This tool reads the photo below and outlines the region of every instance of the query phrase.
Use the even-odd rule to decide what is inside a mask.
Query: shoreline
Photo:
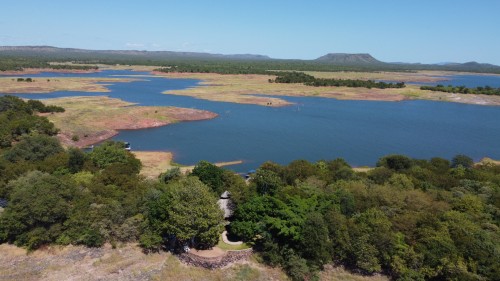
[[[0,93],[5,94],[45,94],[62,91],[68,91],[87,92],[91,93],[96,92],[100,92],[105,93],[110,91],[107,86],[116,83],[130,83],[141,79],[127,78],[91,77],[35,77],[31,82],[17,81],[16,77],[0,77]]]
[[[182,173],[186,173],[191,172],[196,165],[184,166],[175,162],[174,163],[175,155],[173,152],[167,151],[144,151],[140,150],[136,151],[132,150],[131,153],[135,155],[141,162],[143,166],[140,173],[144,176],[148,178],[157,178],[162,173],[175,167],[179,167]],[[235,161],[217,162],[213,164],[219,167],[224,167],[234,165],[242,164],[244,162],[241,160],[237,160]]]
[[[166,90],[162,94],[178,95],[219,102],[228,102],[242,104],[249,104],[272,107],[279,107],[293,105],[293,103],[286,100],[285,97],[320,97],[345,100],[387,101],[424,100],[454,102],[468,104],[495,106],[500,106],[500,96],[458,94],[420,90],[418,85],[407,84],[406,88],[396,89],[375,89],[336,87],[316,87],[294,84],[282,84],[270,83],[266,81],[272,76],[253,74],[231,74],[197,73],[166,73],[152,70],[153,67],[119,65],[121,66],[103,66],[96,70],[65,70],[43,69],[27,69],[16,74],[40,73],[45,71],[58,73],[90,73],[116,69],[121,70],[127,69],[133,71],[147,71],[154,77],[177,78],[188,78],[202,80],[200,84],[194,87],[180,90]],[[105,83],[130,82],[134,81],[134,77],[124,78],[51,77],[37,78],[36,82],[26,83],[11,81],[14,77],[2,76],[0,71],[0,81],[3,85],[2,93],[9,94],[48,93],[60,91],[109,92]],[[306,72],[322,78],[333,77],[343,79],[387,79],[416,82],[441,81],[451,75],[470,75],[499,76],[499,74],[462,72],[436,71],[420,71],[416,73],[391,72]],[[2,73],[5,75],[13,71]],[[48,80],[52,82],[44,82]]]
[[[42,68],[25,68],[21,71],[10,70],[4,71],[0,71],[0,77],[5,76],[16,76],[20,75],[39,74],[43,72],[60,73],[71,73],[80,74],[97,73],[102,71],[100,68],[96,69],[82,70],[84,69],[64,69]]]
[[[455,94],[440,92],[421,90],[420,86],[408,84],[405,88],[397,89],[393,88],[385,89],[375,89],[339,87],[313,87],[300,84],[289,84],[271,83],[267,81],[271,76],[263,75],[229,74],[225,75],[210,73],[167,73],[152,71],[152,75],[169,78],[189,78],[203,80],[200,84],[189,89],[164,91],[163,94],[186,96],[219,102],[229,102],[243,104],[251,104],[276,107],[293,105],[283,97],[319,97],[343,100],[383,101],[396,102],[410,100],[424,100],[450,102],[491,106],[500,106],[500,96]],[[355,73],[358,75],[371,74],[373,73]],[[430,75],[426,71],[425,75]]]
[[[96,144],[109,139],[119,134],[119,130],[127,130],[146,129],[164,126],[175,123],[181,122],[205,120],[216,118],[218,114],[209,111],[187,108],[164,106],[137,106],[132,103],[115,98],[111,98],[106,96],[82,96],[78,97],[69,97],[48,99],[44,100],[44,104],[61,106],[67,110],[61,113],[47,114],[39,114],[46,117],[60,129],[58,136],[64,146],[75,146],[81,148]]]

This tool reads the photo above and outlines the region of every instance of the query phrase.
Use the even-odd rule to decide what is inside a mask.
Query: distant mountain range
[[[75,57],[77,58],[90,56],[98,58],[105,56],[109,56],[113,57],[120,56],[127,56],[133,58],[156,59],[221,59],[244,60],[271,60],[271,58],[263,55],[245,54],[238,54],[230,55],[216,54],[197,52],[186,52],[164,51],[150,51],[128,50],[92,50],[72,48],[60,48],[48,46],[0,46],[0,55],[4,54],[9,55],[33,56],[68,57],[68,58]]]
[[[314,60],[274,59],[264,55],[250,54],[236,54],[230,55],[195,52],[153,51],[125,50],[91,50],[72,48],[60,48],[49,46],[0,46],[0,56],[31,57],[50,59],[67,60],[111,60],[115,59],[124,60],[146,60],[155,61],[184,60],[222,60],[245,61],[271,61],[275,62],[286,61],[292,61],[313,63],[325,65],[329,64],[342,66],[365,67],[370,69],[415,70],[429,69],[458,71],[489,72],[500,73],[500,66],[491,64],[474,62],[460,63],[449,62],[432,64],[389,62],[383,62],[378,60],[369,54],[329,53]]]

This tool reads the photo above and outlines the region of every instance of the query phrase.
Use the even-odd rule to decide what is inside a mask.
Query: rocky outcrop
[[[235,262],[248,259],[254,251],[251,249],[227,251],[223,256],[213,257],[202,257],[188,252],[178,255],[178,258],[184,263],[193,266],[201,267],[209,269],[215,269],[224,267]]]

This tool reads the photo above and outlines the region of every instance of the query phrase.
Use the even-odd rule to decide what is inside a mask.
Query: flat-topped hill
[[[376,59],[369,54],[365,53],[358,54],[340,53],[330,53],[316,59],[316,61],[323,62],[338,64],[345,64],[343,65],[350,64],[382,64],[382,62]]]

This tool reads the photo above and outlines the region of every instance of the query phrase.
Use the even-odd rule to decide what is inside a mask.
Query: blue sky
[[[0,45],[42,45],[94,49],[126,49],[188,51],[233,54],[247,53],[268,55],[275,58],[313,59],[330,52],[369,53],[380,60],[390,62],[419,62],[426,63],[475,61],[500,64],[500,0],[347,0],[343,1],[327,0],[316,1],[312,0],[248,0],[244,1],[230,0],[135,1],[121,0],[53,0],[47,1],[23,0],[1,0],[0,35]]]

